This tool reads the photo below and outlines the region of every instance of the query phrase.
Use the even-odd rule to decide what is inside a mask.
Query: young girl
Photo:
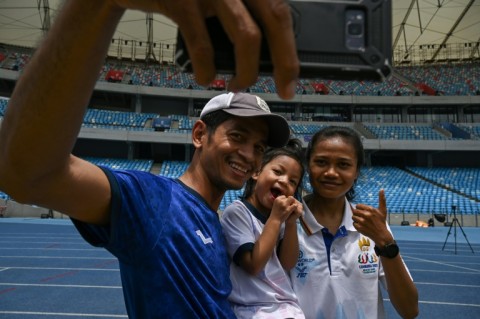
[[[227,243],[228,252],[232,260],[230,273],[233,289],[229,298],[237,318],[259,319],[264,318],[304,318],[290,283],[288,272],[296,263],[298,256],[298,245],[296,221],[302,213],[302,204],[294,198],[304,175],[302,148],[300,140],[292,139],[285,147],[272,149],[266,151],[260,168],[246,184],[243,199],[235,201],[224,210],[221,220]]]

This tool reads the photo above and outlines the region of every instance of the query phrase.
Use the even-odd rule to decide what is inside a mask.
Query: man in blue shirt
[[[185,174],[178,179],[171,179],[137,171],[121,171],[101,168],[107,178],[111,188],[111,205],[110,219],[107,225],[98,226],[73,218],[74,223],[86,240],[93,245],[104,247],[119,259],[122,280],[127,310],[131,318],[234,318],[227,300],[231,290],[228,259],[224,239],[216,210],[226,189],[240,189],[257,167],[266,146],[281,146],[287,141],[289,134],[287,122],[281,116],[270,113],[267,104],[257,96],[243,93],[227,93],[212,98],[203,109],[200,119],[194,126],[192,135],[196,150],[191,163]]]
[[[85,239],[92,244],[105,247],[119,259],[127,310],[130,318],[233,318],[226,299],[230,290],[226,253],[216,211],[226,190],[241,188],[258,166],[266,146],[282,146],[288,139],[289,131],[287,122],[280,116],[271,114],[265,102],[256,96],[245,94],[223,94],[207,103],[201,116],[192,129],[192,140],[195,150],[191,163],[185,174],[176,180],[130,171],[116,171],[96,166],[71,154],[93,89],[117,23],[127,8],[166,13],[178,23],[192,52],[192,60],[198,81],[205,85],[214,78],[213,57],[202,22],[204,15],[217,14],[225,24],[236,45],[238,66],[237,75],[231,82],[230,89],[241,90],[254,83],[257,74],[260,45],[260,31],[242,1],[215,1],[215,7],[201,10],[196,1],[187,6],[184,1],[72,0],[65,3],[50,31],[23,72],[14,90],[0,130],[0,188],[18,201],[50,208],[70,216]],[[292,97],[298,68],[289,12],[283,0],[269,0],[250,6],[265,29],[276,31],[267,33],[276,70],[275,77],[281,97]],[[283,10],[274,16],[271,12],[279,9]]]

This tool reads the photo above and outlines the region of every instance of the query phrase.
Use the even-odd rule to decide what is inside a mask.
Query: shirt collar
[[[304,210],[304,214],[299,219],[301,225],[305,231],[309,236],[316,233],[321,231],[324,227],[317,222],[313,214],[310,210],[306,203],[307,199],[314,195],[310,194],[302,198],[302,202]],[[353,225],[352,214],[352,208],[354,208],[349,201],[345,199],[346,203],[342,221],[341,226],[348,231],[356,231]],[[338,230],[334,230],[335,232]]]
[[[209,203],[195,190],[184,183],[178,178],[174,179],[173,180],[182,187],[188,192],[190,193],[212,210],[212,211],[216,212],[217,210],[211,207]]]
[[[258,209],[245,199],[241,199],[242,203],[250,210],[251,214],[255,216],[258,220],[264,224],[265,224],[268,218],[269,217],[265,216],[258,211]]]

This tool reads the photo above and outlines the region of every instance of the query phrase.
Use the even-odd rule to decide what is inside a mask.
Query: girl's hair
[[[364,150],[362,142],[360,137],[356,131],[348,127],[338,126],[328,126],[315,133],[312,138],[308,145],[306,152],[306,161],[308,166],[312,155],[312,150],[319,142],[330,139],[335,137],[339,137],[349,144],[353,146],[356,158],[357,158],[357,171],[360,172],[360,168],[364,163]],[[353,185],[351,189],[346,193],[346,197],[350,202],[355,196],[355,192],[354,188],[356,184],[357,180],[355,180]]]
[[[298,200],[300,187],[302,183],[305,170],[304,163],[304,156],[302,148],[302,143],[299,139],[291,138],[284,147],[278,148],[268,148],[265,152],[262,160],[261,165],[257,171],[259,172],[270,162],[274,159],[279,156],[287,156],[292,158],[297,161],[300,165],[301,169],[301,173],[299,183],[296,189],[295,196]],[[256,182],[252,177],[246,183],[245,187],[244,192],[241,198],[246,199],[253,195],[254,190]]]

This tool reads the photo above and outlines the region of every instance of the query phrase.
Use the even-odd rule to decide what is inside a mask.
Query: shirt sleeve
[[[165,180],[148,173],[137,171],[112,170],[101,166],[110,183],[111,187],[111,202],[110,223],[106,226],[98,226],[85,223],[77,220],[72,220],[75,226],[85,240],[93,246],[102,247],[106,249],[121,260],[130,260],[138,254],[148,239],[145,234],[154,234],[160,238],[164,229],[163,225],[167,217],[161,218],[158,215],[164,212],[171,202],[171,184]]]
[[[236,264],[238,264],[238,259],[242,252],[253,250],[254,245],[256,241],[256,237],[254,233],[254,227],[252,217],[250,213],[246,207],[238,201],[235,201],[224,210],[221,218],[221,222],[227,245],[227,248],[229,255]]]
[[[81,235],[87,242],[93,246],[98,247],[102,247],[107,248],[109,242],[111,237],[111,226],[112,222],[113,212],[117,211],[120,205],[118,200],[119,196],[119,187],[118,183],[113,174],[112,171],[104,167],[99,167],[106,175],[111,187],[111,200],[110,223],[105,226],[98,226],[86,223],[73,218],[71,218],[74,225],[77,229]]]

